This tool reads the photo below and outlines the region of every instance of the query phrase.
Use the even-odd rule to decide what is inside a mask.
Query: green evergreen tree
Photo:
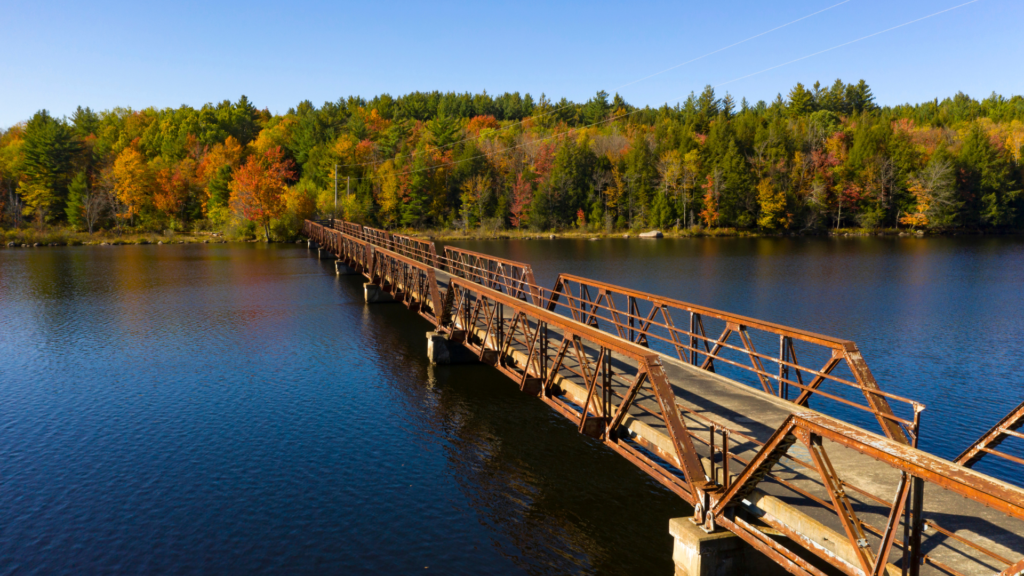
[[[38,215],[44,221],[49,220],[55,212],[63,208],[67,195],[67,189],[75,156],[81,149],[81,145],[75,138],[71,129],[64,121],[53,118],[46,110],[38,111],[25,125],[23,151],[24,157],[23,168],[26,178],[22,183],[23,196],[27,205],[27,210]]]
[[[1008,163],[1000,158],[997,151],[979,124],[974,124],[971,129],[962,146],[959,161],[961,168],[963,192],[973,206],[974,217],[975,221],[991,226],[1007,226],[1016,219],[1016,202],[1022,192],[1013,185],[1019,183],[1010,177]]]
[[[588,101],[583,110],[583,120],[586,125],[594,125],[607,119],[611,107],[608,102],[608,93],[602,90]]]
[[[65,207],[65,211],[68,223],[72,226],[77,228],[81,226],[84,220],[83,214],[88,197],[88,184],[86,176],[84,172],[78,172],[68,186],[68,197]]]
[[[798,83],[790,92],[788,96],[789,101],[788,110],[791,117],[801,117],[814,111],[814,98],[812,93],[804,87],[803,83]]]
[[[870,89],[865,81],[862,78],[857,85],[849,85],[846,90],[846,104],[850,112],[857,114],[873,111],[877,108],[874,103],[874,97]]]

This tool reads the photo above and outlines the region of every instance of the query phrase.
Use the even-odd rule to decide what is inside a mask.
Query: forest
[[[0,133],[0,228],[64,227],[80,231],[223,231],[235,237],[286,240],[295,237],[303,218],[334,216],[388,229],[498,232],[505,230],[610,232],[646,229],[772,233],[822,233],[843,228],[992,232],[1024,228],[1021,155],[1024,150],[1024,98],[993,95],[979,101],[964,94],[917,104],[878,106],[866,81],[851,84],[838,80],[829,86],[799,84],[770,102],[740,100],[707,87],[674,107],[640,108],[601,91],[584,103],[512,94],[417,92],[402,96],[350,97],[316,106],[305,100],[281,116],[257,107],[246,98],[193,108],[94,111],[80,106],[70,117],[58,118],[44,110]]]

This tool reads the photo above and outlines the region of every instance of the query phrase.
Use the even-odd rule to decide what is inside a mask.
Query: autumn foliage
[[[282,214],[286,204],[283,196],[288,182],[294,178],[294,173],[292,161],[285,158],[282,150],[279,146],[270,149],[263,153],[250,156],[246,162],[234,171],[231,186],[231,207],[243,217],[260,225],[263,229],[267,242],[270,238],[270,221]]]
[[[632,106],[620,96],[599,92],[585,102],[554,101],[525,94],[412,93],[403,96],[351,97],[317,106],[305,100],[281,115],[258,109],[245,98],[192,108],[94,111],[81,107],[65,119],[40,111],[24,123],[0,131],[0,226],[63,224],[78,228],[221,229],[242,236],[293,238],[303,218],[334,216],[382,228],[584,229],[605,232],[660,227],[735,229],[824,233],[846,227],[984,231],[1024,229],[1024,98],[993,95],[979,101],[964,94],[914,105],[878,106],[865,81],[796,87],[770,102],[751,102],[707,88],[678,103],[654,109]]]

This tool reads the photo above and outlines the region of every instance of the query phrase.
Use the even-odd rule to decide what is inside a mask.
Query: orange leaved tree
[[[286,188],[286,182],[294,178],[293,162],[285,158],[281,147],[277,146],[263,153],[250,156],[247,161],[233,172],[233,180],[230,185],[231,195],[230,200],[231,208],[248,220],[258,223],[263,227],[266,241],[269,242],[269,227],[271,219],[280,216],[287,205],[283,194]]]
[[[128,220],[134,223],[134,217],[151,201],[152,175],[143,155],[133,147],[126,147],[117,157],[113,165],[114,195],[118,205],[116,212],[119,221]]]

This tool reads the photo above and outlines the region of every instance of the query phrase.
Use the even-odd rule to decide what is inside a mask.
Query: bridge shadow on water
[[[465,503],[472,508],[480,522],[493,533],[492,546],[502,555],[527,574],[672,574],[672,538],[667,531],[669,518],[693,514],[686,504],[618,455],[577,432],[576,427],[536,399],[521,393],[513,382],[492,367],[480,365],[432,366],[427,362],[425,333],[433,327],[399,304],[373,304],[365,306],[364,317],[374,333],[367,345],[376,348],[378,356],[392,359],[383,370],[409,375],[419,385],[395,391],[419,414],[415,429],[432,436],[431,443],[444,454],[448,474],[455,481]],[[338,289],[348,299],[362,299],[362,277],[338,277]]]

